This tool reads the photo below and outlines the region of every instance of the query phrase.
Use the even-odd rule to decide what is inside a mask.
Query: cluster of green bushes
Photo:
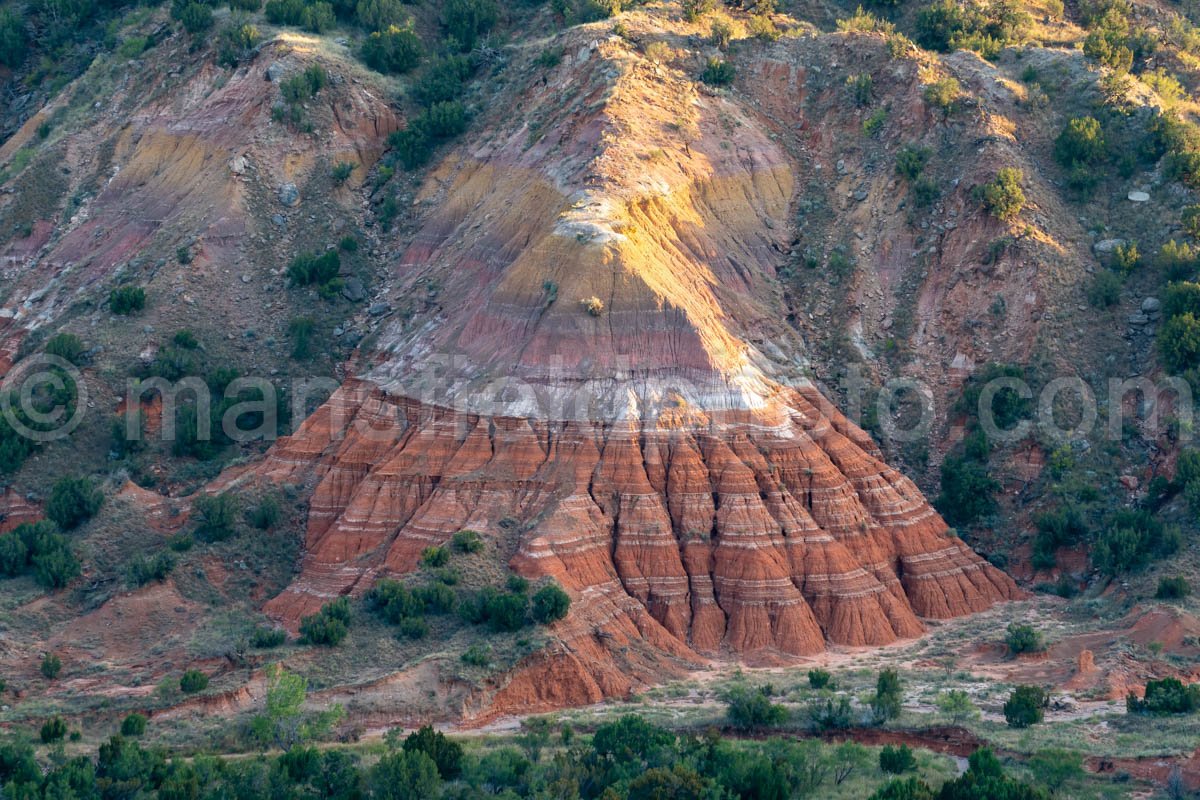
[[[28,396],[16,397],[12,396],[0,397],[5,413],[0,414],[0,473],[16,472],[37,447],[37,437],[29,434],[54,431],[65,421],[75,416],[78,391],[72,372],[57,363],[43,363],[40,368],[56,377],[58,381],[37,381]],[[82,343],[73,334],[60,334],[47,341],[46,353],[74,364],[83,360]]]
[[[317,64],[311,64],[301,72],[280,81],[281,102],[272,107],[272,118],[279,122],[285,122],[297,130],[311,132],[311,125],[304,113],[304,103],[317,96],[329,83],[329,76],[325,69]]]
[[[223,66],[234,67],[248,58],[250,54],[262,40],[261,34],[256,26],[243,20],[236,18],[223,28],[217,38],[217,62]]]
[[[969,525],[995,511],[994,492],[1000,488],[987,472],[991,445],[980,421],[980,413],[990,411],[992,423],[1000,430],[1009,430],[1032,414],[1032,401],[1010,386],[1003,386],[990,394],[990,408],[981,410],[980,403],[985,386],[997,379],[1024,379],[1024,369],[1016,365],[992,363],[977,372],[964,384],[963,392],[953,409],[966,417],[966,434],[962,442],[945,458],[941,467],[941,490],[935,502],[937,509],[950,524],[956,526]]]
[[[709,58],[700,76],[700,80],[706,84],[714,86],[726,86],[733,82],[736,72],[734,65],[727,60],[716,58]]]
[[[287,275],[295,286],[316,286],[318,292],[324,299],[332,299],[341,291],[342,282],[339,276],[341,261],[337,249],[327,249],[323,253],[303,252],[294,257],[288,265]]]
[[[427,635],[429,628],[425,618],[426,614],[445,614],[453,611],[456,603],[454,592],[445,584],[435,583],[410,589],[401,582],[390,579],[382,579],[367,593],[365,600],[369,608],[382,619],[390,624],[398,626],[398,635],[408,638],[421,638]]]
[[[1162,310],[1164,321],[1157,334],[1157,345],[1163,365],[1170,373],[1182,375],[1194,384],[1200,364],[1200,284],[1192,280],[1200,261],[1200,251],[1187,244],[1170,240],[1160,251],[1158,265],[1170,282],[1164,292]]]
[[[11,532],[0,534],[0,576],[13,577],[31,573],[39,585],[49,589],[60,589],[81,573],[81,565],[68,539],[51,520],[21,524]]]
[[[340,597],[335,600],[322,606],[318,613],[302,617],[299,629],[302,641],[306,643],[325,646],[335,646],[341,643],[348,634],[351,620],[351,610],[348,598]]]
[[[511,798],[556,797],[621,798],[652,800],[729,797],[764,798],[821,797],[832,792],[854,772],[871,770],[869,750],[852,742],[834,746],[818,741],[724,739],[715,733],[682,736],[631,714],[599,726],[590,737],[531,723],[513,743],[467,751],[458,742],[426,726],[406,736],[389,731],[377,759],[340,747],[318,748],[302,736],[284,736],[279,753],[226,758],[208,755],[178,758],[162,747],[145,747],[135,739],[145,732],[145,717],[129,715],[118,733],[103,742],[96,752],[54,758],[44,769],[29,740],[12,737],[0,746],[0,779],[8,796],[24,798],[95,797],[101,798],[318,797],[330,800],[434,800],[438,798],[498,797]],[[989,750],[979,750],[969,758],[969,770],[936,790],[914,777],[892,780],[872,796],[873,800],[997,798],[1039,800],[1043,793],[1009,777]],[[263,715],[264,729],[273,723],[302,729],[289,703],[277,698],[275,716]],[[910,750],[891,748],[885,762],[893,769],[909,769]],[[53,717],[45,739],[56,742],[66,735],[65,721]],[[898,793],[897,785],[915,785],[920,793]],[[304,698],[302,682],[294,696]],[[551,756],[542,752],[553,745]]]
[[[495,632],[511,632],[519,630],[529,624],[529,599],[524,591],[514,590],[502,591],[492,587],[486,587],[461,598],[458,604],[459,615],[464,621],[477,625],[487,625]]]
[[[1136,63],[1140,63],[1157,49],[1159,39],[1158,35],[1143,27],[1133,25],[1128,18],[1132,7],[1124,0],[1094,0],[1081,4],[1081,21],[1089,32],[1084,42],[1083,50],[1086,57],[1120,74],[1128,73]]]
[[[323,0],[267,0],[264,10],[267,21],[275,25],[287,25],[301,27],[313,33],[323,33],[333,28],[337,21],[334,5]]]
[[[1177,552],[1181,543],[1181,536],[1178,528],[1166,525],[1148,511],[1137,509],[1122,509],[1114,513],[1092,550],[1092,565],[1103,574],[1110,577],[1143,568],[1154,560],[1165,558]]]
[[[427,163],[437,145],[462,133],[467,127],[467,114],[465,105],[461,101],[450,100],[432,103],[409,121],[405,129],[393,132],[389,137],[389,144],[403,165],[408,169],[414,169]]]
[[[1072,504],[1056,510],[1039,514],[1035,520],[1037,531],[1033,545],[1032,563],[1035,569],[1051,569],[1057,565],[1056,552],[1059,548],[1073,546],[1085,540],[1089,533],[1087,524],[1080,511]]]
[[[985,5],[955,2],[951,0],[937,0],[918,12],[915,21],[914,37],[916,42],[927,49],[943,52],[958,49],[971,49],[990,59],[995,58],[1004,47],[1022,41],[1033,19],[1015,0],[996,0]]]
[[[1176,678],[1169,677],[1159,680],[1149,680],[1146,685],[1143,697],[1139,698],[1132,692],[1126,696],[1127,712],[1159,715],[1192,713],[1200,709],[1200,684],[1186,685]]]
[[[127,584],[132,588],[140,587],[154,581],[163,582],[175,567],[175,559],[168,553],[163,552],[150,557],[138,554],[130,563],[127,569]]]
[[[960,776],[943,784],[939,790],[935,790],[919,777],[896,778],[871,795],[870,800],[978,800],[982,798],[1012,800],[1046,800],[1050,795],[1040,787],[1007,775],[1002,765],[990,749],[984,748],[973,753],[968,760],[968,769]]]
[[[932,205],[937,199],[940,193],[935,182],[923,174],[931,154],[930,149],[907,144],[897,152],[895,168],[896,174],[906,181],[915,204],[922,208]]]

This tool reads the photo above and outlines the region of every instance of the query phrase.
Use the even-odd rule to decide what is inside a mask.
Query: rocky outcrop
[[[369,371],[344,386],[253,471],[272,480],[313,486],[304,562],[295,584],[267,604],[268,612],[291,626],[336,595],[363,592],[381,575],[411,572],[425,549],[468,527],[513,544],[507,565],[528,578],[553,577],[573,596],[572,614],[551,629],[553,641],[496,687],[493,701],[529,710],[597,700],[662,676],[663,665],[710,655],[776,660],[820,652],[827,644],[880,645],[922,633],[921,619],[967,614],[1019,594],[1013,582],[957,539],[911,481],[881,461],[874,443],[821,396],[806,374],[803,344],[783,322],[774,269],[786,242],[788,208],[796,189],[786,155],[727,97],[700,93],[686,76],[651,65],[618,41],[585,42],[544,87],[523,98],[524,116],[449,158],[434,172],[417,201],[433,208],[396,263],[390,306],[407,311],[380,330]],[[542,138],[531,138],[528,120],[553,121]],[[596,111],[555,117],[564,102]]]

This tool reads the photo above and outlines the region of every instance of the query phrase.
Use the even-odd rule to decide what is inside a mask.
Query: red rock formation
[[[509,566],[529,578],[552,576],[573,596],[572,612],[550,629],[554,642],[494,688],[493,704],[530,710],[598,700],[662,676],[663,657],[694,660],[699,653],[777,659],[819,652],[826,644],[879,645],[922,633],[921,618],[963,615],[1020,594],[1013,582],[959,541],[909,480],[882,462],[870,438],[833,408],[803,375],[803,346],[782,323],[772,277],[793,190],[786,156],[728,99],[697,94],[693,82],[658,71],[612,43],[585,48],[532,105],[529,115],[543,113],[562,96],[606,97],[598,112],[565,118],[534,146],[520,124],[443,163],[423,192],[437,206],[397,262],[393,300],[415,312],[381,332],[370,373],[345,385],[292,436],[279,442],[256,472],[278,482],[309,482],[314,486],[302,575],[267,605],[267,611],[292,626],[335,595],[362,592],[380,575],[411,572],[425,547],[444,543],[463,527],[517,540]],[[438,285],[437,300],[414,310],[413,292]],[[688,142],[668,132],[680,119],[696,133]],[[590,295],[603,301],[603,313],[590,315],[579,303]],[[649,164],[636,151],[655,146],[666,155]],[[605,70],[617,73],[610,87],[594,85]]]

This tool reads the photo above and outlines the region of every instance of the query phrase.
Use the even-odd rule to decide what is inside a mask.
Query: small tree
[[[460,775],[464,754],[462,746],[456,742],[448,738],[442,733],[434,730],[432,726],[426,725],[409,735],[404,741],[402,749],[408,753],[424,753],[433,761],[441,778],[445,780],[452,780]]]
[[[1044,717],[1044,711],[1048,704],[1048,696],[1045,690],[1038,686],[1022,685],[1014,689],[1005,703],[1003,709],[1005,718],[1008,725],[1013,728],[1025,728],[1043,721]]]
[[[978,718],[980,714],[979,710],[971,700],[967,692],[960,690],[948,690],[939,694],[935,702],[940,712],[953,724],[960,725],[968,721]]]
[[[883,722],[894,719],[900,715],[902,706],[902,684],[898,671],[891,669],[886,669],[881,671],[877,679],[876,691],[870,702],[876,722]]]
[[[202,691],[208,687],[209,679],[205,673],[195,669],[189,669],[183,673],[180,679],[179,684],[181,691],[187,694],[192,694]]]
[[[1187,579],[1181,576],[1160,578],[1156,593],[1156,599],[1181,599],[1191,595],[1191,588]]]
[[[1026,199],[1021,186],[1023,175],[1021,170],[1009,167],[1001,169],[993,180],[982,187],[981,195],[985,208],[998,219],[1007,221],[1015,218],[1023,209]]]
[[[764,691],[744,686],[736,686],[728,691],[725,697],[727,705],[727,718],[733,727],[744,730],[753,730],[780,725],[788,718],[787,710],[784,706],[772,703]]]
[[[145,291],[140,287],[133,287],[125,286],[110,291],[109,302],[111,312],[118,315],[128,315],[144,309],[146,298]]]
[[[686,22],[695,22],[701,17],[713,11],[716,6],[715,0],[682,0],[683,17]]]
[[[1049,789],[1052,794],[1056,794],[1066,785],[1084,775],[1082,755],[1077,752],[1060,748],[1050,748],[1036,752],[1029,760],[1028,766],[1039,783]]]
[[[479,533],[473,530],[465,529],[457,532],[452,537],[451,544],[454,549],[461,553],[476,553],[480,551],[484,548],[484,543]]]
[[[1092,165],[1102,160],[1106,152],[1106,144],[1099,121],[1091,117],[1071,118],[1054,142],[1054,157],[1063,166],[1069,168],[1079,164]]]
[[[137,737],[143,735],[146,731],[148,719],[145,715],[135,712],[125,717],[120,728],[121,735],[128,737]]]
[[[40,730],[40,738],[42,742],[47,744],[60,741],[66,736],[68,727],[66,722],[61,716],[55,715],[43,723]]]
[[[887,745],[882,748],[879,755],[879,765],[881,770],[886,773],[898,775],[916,768],[916,760],[911,749],[905,743],[897,746]]]
[[[307,678],[285,671],[280,663],[267,667],[267,688],[264,713],[254,719],[253,729],[261,742],[272,744],[286,751],[306,741],[323,736],[344,717],[344,710],[339,704],[317,714],[307,714],[302,710],[307,697]]]
[[[386,30],[377,31],[369,35],[362,45],[362,57],[364,62],[374,70],[385,73],[403,74],[412,70],[420,61],[423,51],[421,40],[410,25],[402,28],[391,24]]]
[[[63,665],[59,656],[53,653],[47,653],[42,660],[40,667],[40,671],[43,676],[50,680],[55,680],[61,672]]]
[[[535,621],[544,625],[563,619],[568,613],[571,602],[569,595],[555,583],[551,583],[538,590],[533,596],[531,602],[531,614]]]
[[[815,668],[808,671],[807,676],[810,688],[815,689],[833,689],[833,678],[831,673],[823,669]]]
[[[48,355],[55,356],[78,366],[83,359],[85,348],[81,339],[76,335],[69,333],[59,333],[47,341],[44,349]]]
[[[954,77],[947,77],[938,80],[926,87],[923,92],[924,99],[929,105],[942,111],[944,116],[951,114],[955,109],[962,92],[960,83]]]
[[[1010,623],[1007,629],[1005,641],[1010,653],[1015,656],[1024,653],[1037,653],[1046,650],[1046,645],[1043,635],[1031,626],[1022,624]]]
[[[728,61],[710,57],[700,77],[701,82],[714,86],[726,86],[733,82],[735,74],[735,67]]]
[[[78,478],[64,477],[55,483],[45,509],[46,516],[64,530],[73,529],[89,519],[100,509],[104,500],[103,493],[87,478]]]
[[[196,533],[203,539],[210,541],[223,541],[231,537],[236,531],[240,510],[240,503],[237,497],[231,493],[227,492],[216,495],[202,495],[193,502],[193,509],[199,523]]]
[[[323,606],[317,614],[303,617],[300,626],[300,633],[303,640],[307,643],[333,647],[341,643],[348,633],[350,618],[350,610],[348,598],[340,597],[338,599]]]

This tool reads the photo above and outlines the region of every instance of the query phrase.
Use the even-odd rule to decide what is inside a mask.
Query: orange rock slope
[[[654,655],[732,654],[755,659],[808,655],[832,643],[876,646],[922,633],[921,617],[941,618],[974,612],[1020,593],[1012,581],[957,539],[911,481],[882,462],[872,440],[825,401],[806,374],[803,344],[783,323],[775,268],[788,237],[788,210],[795,192],[788,160],[749,111],[723,95],[704,93],[686,75],[652,64],[614,39],[570,44],[564,63],[508,107],[525,110],[493,122],[490,136],[455,151],[431,176],[417,202],[431,207],[418,233],[396,259],[391,303],[410,312],[381,330],[371,370],[344,386],[290,438],[280,441],[257,472],[279,482],[312,481],[313,491],[303,572],[267,610],[292,625],[335,595],[365,591],[379,576],[413,570],[422,550],[467,527],[516,540],[510,566],[527,577],[553,576],[573,597],[572,613],[550,630],[557,642],[524,665],[533,679],[509,684],[510,702],[536,706],[597,700],[654,674]],[[584,306],[594,297],[604,305],[597,315]]]

